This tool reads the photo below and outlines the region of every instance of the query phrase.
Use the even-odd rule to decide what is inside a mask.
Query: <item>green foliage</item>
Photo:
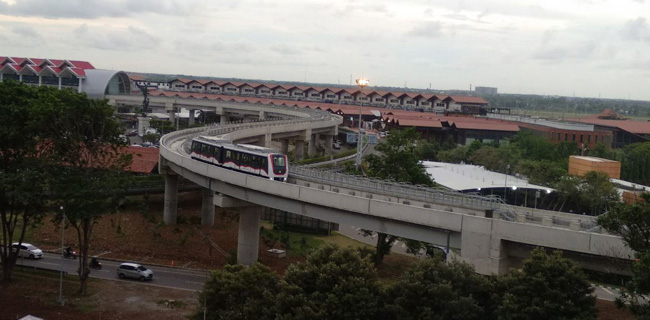
[[[626,244],[635,252],[636,261],[632,266],[632,280],[626,284],[626,290],[622,291],[622,296],[616,300],[620,307],[629,307],[632,312],[640,319],[650,319],[650,306],[646,297],[650,292],[650,193],[646,193],[642,195],[642,201],[632,204],[625,204],[621,203],[614,205],[608,213],[598,217],[598,223],[610,233],[621,236]]]
[[[142,138],[144,142],[157,143],[161,137],[161,134],[157,134],[150,133],[146,134],[142,137]]]
[[[623,148],[623,157],[621,163],[621,177],[625,180],[646,185],[650,185],[650,142],[640,143],[629,145]]]
[[[491,297],[492,284],[486,277],[476,274],[474,268],[468,264],[454,261],[447,264],[438,259],[423,259],[405,273],[395,285],[388,289],[385,305],[387,317],[389,319],[409,320],[424,319],[489,319],[493,309]]]
[[[284,278],[289,285],[297,288],[294,297],[300,297],[307,302],[315,316],[313,319],[373,319],[379,315],[380,307],[379,296],[381,292],[378,280],[372,263],[367,259],[362,259],[356,251],[350,248],[340,249],[333,245],[325,245],[312,252],[305,263],[300,263],[292,265],[287,269]]]
[[[365,158],[368,164],[368,175],[382,179],[391,179],[397,181],[433,186],[433,182],[423,168],[419,164],[413,149],[418,138],[418,134],[413,127],[399,131],[391,131],[391,135],[383,142],[376,146],[375,150],[380,151],[379,155],[373,154]]]
[[[443,149],[442,151],[438,153],[438,159],[443,162],[455,163],[459,163],[463,162],[467,160],[467,147],[463,146],[459,146],[455,148],[448,150]]]
[[[199,300],[201,304],[200,311],[192,318],[197,319],[203,319],[203,306],[207,311],[207,319],[227,319],[231,320],[258,319],[275,319],[276,309],[273,302],[280,293],[285,290],[281,279],[268,268],[258,263],[250,267],[239,265],[227,265],[221,270],[211,271],[210,276],[199,295]]]
[[[420,160],[433,161],[437,161],[438,157],[438,152],[440,152],[441,148],[440,144],[435,141],[429,141],[422,139],[417,142],[417,146],[414,151],[415,151],[416,158]]]
[[[502,279],[505,290],[502,297],[501,303],[497,310],[498,319],[523,319],[595,319],[597,312],[595,305],[595,298],[592,294],[593,289],[576,263],[568,259],[563,258],[558,251],[548,254],[542,248],[536,248],[532,253],[530,258],[524,261],[522,269],[514,270]]]

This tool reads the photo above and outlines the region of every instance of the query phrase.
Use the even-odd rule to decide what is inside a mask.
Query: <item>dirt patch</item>
[[[163,195],[153,195],[144,201],[132,201],[118,213],[104,216],[94,227],[92,235],[90,254],[103,258],[107,258],[151,264],[202,269],[218,269],[227,263],[227,255],[222,252],[236,255],[238,226],[236,209],[232,210],[216,208],[215,226],[207,227],[200,225],[201,195],[196,193],[180,193],[178,200],[178,224],[174,226],[166,226],[163,222]],[[31,234],[32,241],[44,250],[55,250],[60,247],[60,225],[47,221]],[[260,240],[260,261],[275,271],[282,274],[289,264],[301,259],[294,258],[284,259],[271,258],[265,254],[266,246]],[[65,244],[72,245],[78,243],[74,229],[67,228]],[[216,249],[203,237],[201,233],[217,244],[223,251]]]
[[[56,273],[38,271],[16,270],[14,283],[8,286],[0,287],[0,320],[15,320],[29,314],[48,320],[67,319],[75,320],[80,319],[158,319],[162,320],[185,319],[197,310],[198,304],[195,292],[150,286],[141,284],[118,281],[108,281],[90,280],[88,288],[89,295],[82,297],[76,296],[75,292],[78,287],[77,277],[67,276],[64,282],[63,296],[66,302],[64,306],[58,304],[59,279]]]

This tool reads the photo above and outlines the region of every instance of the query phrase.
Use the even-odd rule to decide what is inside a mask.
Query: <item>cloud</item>
[[[160,44],[160,39],[137,27],[133,26],[128,26],[126,30],[122,29],[116,30],[99,30],[89,29],[86,25],[82,25],[75,29],[75,33],[83,37],[84,40],[90,47],[103,50],[135,51],[136,50],[149,50],[158,48]]]
[[[14,33],[22,38],[30,38],[34,40],[39,40],[43,39],[42,35],[35,29],[33,27],[29,26],[22,25],[18,25],[11,28],[12,32]]]
[[[412,36],[428,38],[438,38],[443,35],[442,24],[438,21],[429,22],[421,25],[418,25],[411,29],[407,34]]]
[[[624,39],[635,41],[639,41],[646,42],[650,43],[650,27],[647,22],[645,18],[640,17],[633,20],[628,20],[625,24],[622,30],[622,34]]]
[[[55,19],[62,18],[74,18],[93,19],[103,17],[118,17],[135,16],[146,13],[153,13],[167,15],[183,15],[188,13],[192,8],[197,9],[201,2],[192,0],[140,0],[136,1],[120,0],[59,0],[53,1],[31,0],[19,0],[12,3],[0,1],[0,12],[6,15],[27,16],[35,16]]]

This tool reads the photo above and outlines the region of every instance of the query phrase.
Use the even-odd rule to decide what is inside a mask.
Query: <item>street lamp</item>
[[[60,205],[60,209],[62,213],[62,220],[61,227],[62,231],[61,244],[61,250],[60,271],[60,277],[59,296],[59,302],[63,307],[64,303],[62,293],[63,270],[64,253],[64,249],[65,225],[65,214],[64,207]]]
[[[361,150],[362,142],[361,129],[362,113],[363,99],[361,102],[359,109],[358,133],[357,138],[357,152],[355,162],[355,164],[357,171],[361,171]],[[363,89],[369,85],[369,80],[365,78],[359,78],[355,80],[358,87],[359,86],[361,94],[363,94]]]

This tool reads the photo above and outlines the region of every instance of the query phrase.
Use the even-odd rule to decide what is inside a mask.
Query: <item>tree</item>
[[[383,142],[376,146],[375,150],[380,151],[379,155],[373,154],[366,157],[368,165],[368,175],[374,177],[382,179],[391,179],[397,181],[432,186],[433,182],[420,163],[414,152],[418,135],[414,128],[407,129],[398,131],[391,131],[391,135]]]
[[[315,315],[312,319],[373,319],[379,315],[381,310],[380,301],[381,289],[372,263],[367,259],[362,259],[357,251],[350,248],[341,249],[334,245],[326,245],[317,249],[309,255],[306,262],[292,265],[286,270],[284,278],[288,285],[299,288],[299,296],[293,295],[292,297],[303,296],[310,306]]]
[[[66,217],[77,233],[80,255],[78,272],[80,277],[80,294],[86,294],[87,280],[90,272],[88,265],[88,253],[93,226],[104,214],[116,211],[120,200],[124,195],[128,179],[123,170],[131,161],[130,155],[118,152],[124,141],[119,137],[122,131],[120,124],[113,116],[113,108],[104,100],[91,100],[86,95],[69,90],[47,91],[46,98],[48,102],[37,106],[38,113],[34,120],[47,140],[47,146],[56,169],[51,172],[52,180],[51,190],[56,204],[63,207]],[[58,218],[63,218],[60,211]]]
[[[586,173],[583,178],[584,184],[583,188],[581,188],[581,196],[584,206],[588,208],[588,212],[592,215],[598,215],[608,210],[612,203],[615,203],[619,201],[619,196],[614,185],[613,184],[606,173],[592,171]]]
[[[531,252],[530,258],[526,259],[521,269],[514,270],[502,279],[505,290],[500,304],[496,311],[499,319],[509,320],[546,319],[595,319],[597,312],[595,305],[595,298],[592,294],[593,289],[584,274],[576,263],[563,257],[559,251],[548,254],[541,248],[537,248]]]
[[[650,319],[650,305],[646,297],[650,292],[650,193],[646,193],[642,195],[642,201],[632,204],[627,204],[619,203],[612,206],[611,210],[607,213],[598,217],[598,224],[611,233],[621,236],[623,240],[635,253],[636,262],[632,266],[632,280],[627,283],[625,290],[617,300],[619,307],[629,306],[631,311],[637,315],[640,319]]]
[[[382,179],[432,186],[433,182],[425,170],[419,163],[414,151],[418,135],[414,128],[397,131],[392,131],[386,142],[382,143],[374,148],[382,153],[378,155],[371,155],[367,157],[368,169],[368,175],[374,177]],[[376,265],[382,264],[384,256],[389,254],[393,244],[399,237],[382,233],[378,233],[375,258]],[[363,235],[371,235],[373,231],[363,230]]]
[[[417,142],[417,146],[414,151],[417,159],[431,161],[437,161],[437,155],[440,150],[441,146],[435,141],[430,141],[422,139]]]
[[[621,163],[621,177],[626,180],[646,185],[650,184],[650,142],[640,143],[625,146],[623,149],[623,157]]]
[[[404,320],[417,319],[490,319],[493,309],[491,296],[492,284],[488,278],[477,274],[471,265],[456,261],[446,263],[439,259],[421,259],[417,264],[406,271],[395,284],[388,289],[385,302],[387,318]]]
[[[1,81],[0,86],[0,150],[0,221],[2,225],[2,238],[0,242],[0,261],[2,265],[2,282],[11,282],[13,268],[17,257],[11,246],[13,242],[22,242],[28,226],[36,224],[41,221],[44,212],[43,208],[47,199],[46,184],[48,177],[47,170],[49,163],[47,155],[39,147],[40,128],[34,124],[33,119],[37,110],[34,106],[48,102],[42,98],[42,92],[53,89],[32,87],[13,81]]]
[[[212,270],[199,295],[200,308],[193,318],[197,319],[224,319],[241,320],[266,319],[270,320],[275,319],[276,310],[274,300],[285,290],[283,282],[278,275],[273,273],[269,268],[260,264],[256,264],[249,267],[241,265],[227,265],[221,270]]]

